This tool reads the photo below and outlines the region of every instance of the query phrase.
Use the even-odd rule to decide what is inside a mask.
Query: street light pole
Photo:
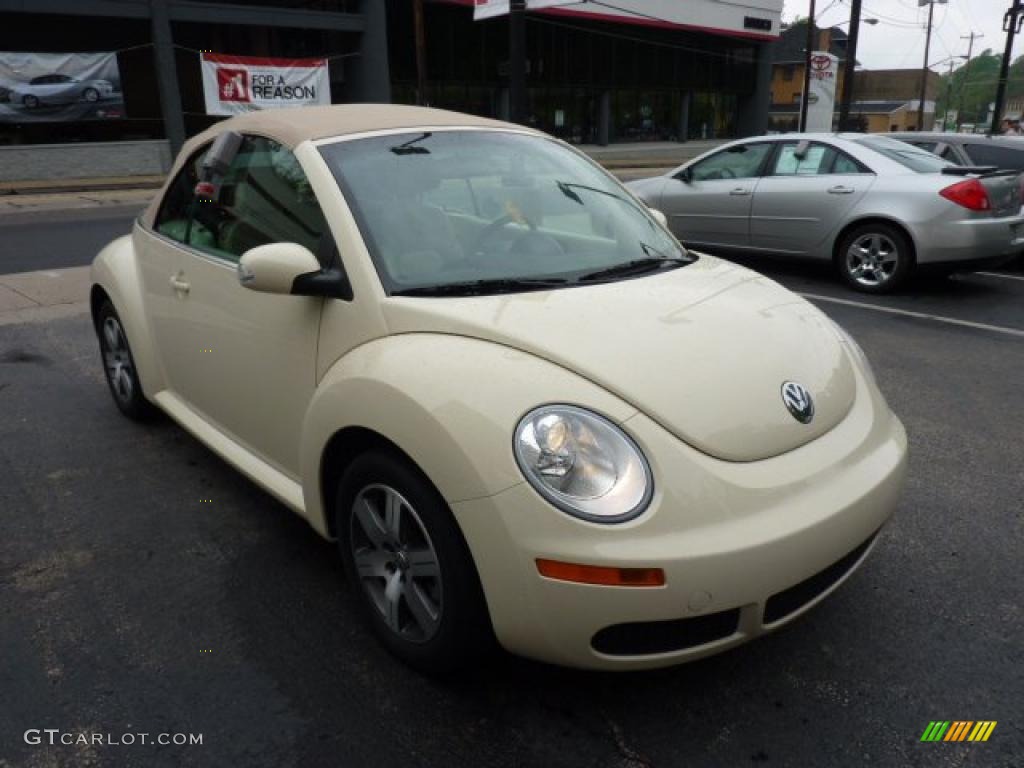
[[[1021,0],[1014,0],[1013,5],[1006,13],[1004,17],[1004,28],[1007,32],[1007,38],[1005,51],[1001,63],[992,122],[989,133],[998,134],[1002,112],[1004,108],[1005,95],[1007,86],[1008,72],[1015,34],[1020,31],[1021,22],[1024,21],[1024,7]]]
[[[509,96],[510,118],[511,122],[520,123],[526,123],[526,61],[525,38],[525,22],[526,0],[511,0],[509,10],[509,28],[510,32],[509,55]]]
[[[813,49],[815,45],[815,0],[810,0],[809,15],[807,22],[806,48],[805,53],[803,91],[801,105],[799,129],[802,133],[806,131],[807,117],[811,76],[811,60]]]
[[[975,39],[983,38],[985,34],[979,34],[972,31],[969,36],[961,36],[961,39],[969,39],[969,44],[966,63],[957,101],[957,108],[956,131],[959,132],[962,120],[963,108],[963,103],[966,86],[969,78],[973,52],[973,47]]]
[[[839,126],[840,131],[849,130],[848,122],[850,109],[853,97],[856,58],[861,12],[862,0],[852,0],[851,7],[850,25],[843,73],[844,83],[840,107]]]
[[[413,0],[414,22],[414,37],[417,81],[416,98],[417,105],[424,106],[428,104],[426,89],[427,76],[426,71],[426,50],[424,22],[423,0]]]

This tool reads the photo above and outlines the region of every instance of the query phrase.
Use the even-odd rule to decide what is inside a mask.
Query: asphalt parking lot
[[[788,628],[723,655],[664,671],[616,675],[569,671],[504,657],[473,680],[448,685],[418,677],[392,661],[357,619],[354,595],[329,544],[167,419],[143,427],[123,419],[109,400],[87,314],[0,327],[0,766],[615,766],[1019,766],[1024,763],[1024,621],[1021,598],[1024,515],[1024,272],[1013,268],[941,281],[917,281],[900,296],[867,298],[843,289],[826,271],[788,262],[743,260],[807,296],[853,334],[871,359],[884,394],[908,428],[911,444],[910,477],[900,508],[864,567],[823,604]],[[20,217],[0,226],[0,273],[87,264],[95,245],[130,220],[128,212]],[[202,745],[26,745],[25,730],[50,728],[73,733],[202,733]],[[998,724],[987,743],[920,743],[923,730],[933,720],[996,720]]]

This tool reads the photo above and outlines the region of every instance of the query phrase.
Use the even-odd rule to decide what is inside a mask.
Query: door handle
[[[747,196],[750,194],[750,190],[745,188],[734,188],[728,193],[732,196]]]
[[[835,186],[828,189],[827,192],[830,194],[852,194],[855,190],[851,188],[843,186]]]
[[[172,275],[170,279],[170,284],[173,290],[180,293],[188,294],[190,290],[190,284],[186,281],[182,279],[177,275]]]

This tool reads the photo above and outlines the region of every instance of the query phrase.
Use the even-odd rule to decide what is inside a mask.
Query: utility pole
[[[955,59],[951,59],[949,62],[949,70],[947,84],[945,103],[945,111],[942,118],[942,132],[947,132],[948,126],[946,118],[951,108],[952,100],[952,82],[955,63]]]
[[[811,59],[813,50],[816,44],[815,39],[815,0],[810,0],[809,15],[807,22],[807,30],[804,69],[803,90],[800,114],[799,129],[802,133],[806,131],[807,117],[811,76]]]
[[[426,89],[427,78],[426,65],[426,52],[424,19],[423,0],[413,0],[415,48],[417,83],[416,104],[425,107],[428,103]]]
[[[526,68],[525,23],[526,0],[511,0],[509,11],[509,95],[510,121],[517,123],[526,123]]]
[[[1015,34],[1020,31],[1021,23],[1024,19],[1024,7],[1021,0],[1013,0],[1013,6],[1005,13],[1003,27],[1007,34],[1006,48],[1001,63],[992,122],[990,129],[990,134],[999,134],[1000,121],[1004,106],[1010,60],[1012,53],[1014,38]]]
[[[933,25],[934,8],[935,2],[946,3],[948,0],[918,0],[918,5],[923,7],[926,3],[929,7],[926,40],[924,59],[922,67],[920,94],[917,119],[917,130],[921,131],[925,130],[924,123],[924,106],[927,90],[927,86],[929,69],[930,43]]]
[[[969,36],[961,36],[961,39],[969,39],[969,45],[963,79],[959,91],[957,103],[957,108],[956,131],[959,132],[962,120],[964,94],[970,73],[970,68],[972,60],[974,41],[983,37],[985,34],[977,34],[972,31]]]
[[[862,0],[852,0],[851,6],[850,25],[843,74],[844,83],[840,107],[839,124],[839,131],[851,130],[848,124],[850,109],[853,97],[857,47],[861,14]]]

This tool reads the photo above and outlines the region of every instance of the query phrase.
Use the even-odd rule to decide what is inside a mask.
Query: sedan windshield
[[[516,292],[626,279],[689,263],[692,259],[641,203],[592,162],[550,139],[508,132],[463,130],[410,133],[338,142],[320,148],[350,205],[386,290],[391,294],[442,296]]]
[[[854,141],[892,160],[917,173],[941,173],[942,169],[954,164],[927,151],[898,140],[879,136],[865,136]]]

